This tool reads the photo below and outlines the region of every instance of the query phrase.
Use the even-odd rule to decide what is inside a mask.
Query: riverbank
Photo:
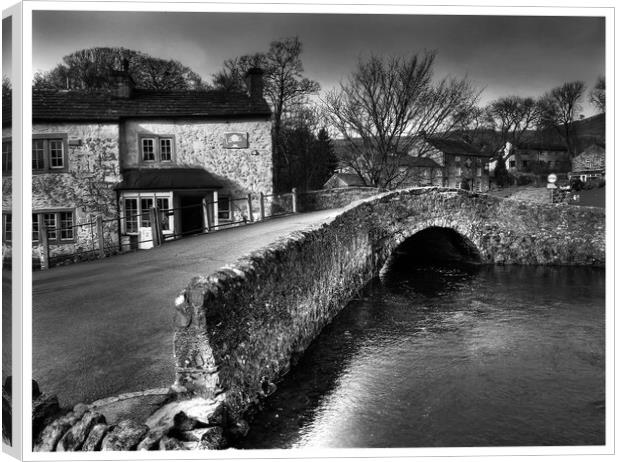
[[[497,197],[518,200],[528,201],[533,203],[546,204],[550,204],[550,191],[545,187],[537,187],[528,185],[526,186],[514,186],[491,191],[487,194]],[[579,200],[571,203],[573,205],[605,208],[605,187],[600,188],[586,189],[574,193],[579,195]]]

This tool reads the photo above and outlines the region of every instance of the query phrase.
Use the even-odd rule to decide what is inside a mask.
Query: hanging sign
[[[248,134],[240,132],[235,132],[231,133],[226,133],[224,140],[224,148],[235,149],[248,148],[249,145],[248,140]]]

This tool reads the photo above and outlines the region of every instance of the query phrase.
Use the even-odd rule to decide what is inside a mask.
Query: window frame
[[[159,135],[151,134],[139,134],[138,149],[139,163],[144,164],[157,164],[161,163],[166,164],[176,163],[176,140],[174,135],[163,134]],[[153,140],[153,160],[148,160],[144,159],[144,140]],[[170,140],[170,160],[162,160],[162,150],[161,145],[163,140]]]
[[[219,195],[217,199],[217,204],[218,222],[228,222],[232,221],[232,203],[231,196],[225,195]],[[227,203],[228,207],[227,209],[222,210],[221,205],[223,203]],[[221,216],[222,213],[227,213],[227,219]]]
[[[61,173],[65,173],[69,171],[68,142],[68,135],[65,133],[47,133],[43,134],[32,134],[33,148],[34,148],[34,141],[43,141],[43,168],[32,168],[32,174]],[[52,155],[50,145],[50,141],[60,141],[62,149],[62,159],[63,165],[60,167],[52,167]]]
[[[61,209],[50,209],[32,210],[32,243],[39,243],[39,224],[45,220],[45,215],[54,215],[55,228],[54,232],[55,236],[51,237],[48,229],[48,243],[57,245],[62,244],[72,244],[76,243],[76,209],[65,208]],[[71,228],[72,238],[62,238],[63,232],[61,213],[70,213],[72,218],[72,224]],[[34,239],[35,231],[36,229],[36,239]],[[35,222],[35,216],[37,217]]]
[[[2,176],[10,176],[12,173],[12,137],[2,137]],[[8,154],[5,158],[5,145],[9,147]]]
[[[167,224],[162,229],[163,235],[170,235],[174,234],[175,225],[174,208],[174,193],[171,191],[162,192],[154,191],[146,192],[129,191],[121,193],[120,199],[121,211],[121,235],[139,235],[140,228],[144,227],[142,225],[145,218],[142,208],[142,200],[152,200],[152,205],[157,205],[159,200],[168,200],[169,208],[160,211],[168,217]],[[137,216],[128,219],[126,204],[127,200],[135,201],[136,207],[135,212]],[[129,221],[135,224],[136,231],[128,231],[127,221]],[[150,218],[147,214],[146,219],[149,222],[148,227],[150,227]]]
[[[8,212],[4,212],[2,215],[2,243],[12,243],[12,233],[13,229],[12,224],[12,213]],[[10,224],[10,226],[7,230],[7,224]],[[10,238],[6,237],[10,234]]]

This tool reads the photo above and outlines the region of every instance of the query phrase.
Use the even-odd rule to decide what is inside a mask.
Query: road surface
[[[166,244],[160,248],[112,257],[108,259],[39,271],[33,274],[33,375],[44,393],[56,394],[63,405],[86,402],[121,393],[171,385],[174,377],[172,357],[173,319],[173,299],[194,275],[209,274],[249,252],[264,246],[291,232],[324,222],[341,211],[337,209],[278,218],[251,225],[188,238]]]

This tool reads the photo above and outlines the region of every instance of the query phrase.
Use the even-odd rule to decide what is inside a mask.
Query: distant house
[[[115,73],[115,87],[112,91],[89,92],[49,90],[33,92],[32,183],[33,257],[39,252],[39,227],[45,223],[51,255],[78,254],[92,248],[95,237],[90,226],[99,216],[104,222],[103,238],[106,248],[118,249],[122,241],[137,243],[140,230],[150,227],[149,209],[156,207],[163,211],[162,234],[170,236],[203,231],[208,220],[213,224],[235,222],[244,211],[235,207],[232,198],[261,193],[273,194],[273,164],[270,109],[262,94],[262,71],[255,69],[248,73],[249,94],[211,91],[138,90],[126,70]],[[3,101],[3,255],[10,254],[11,232],[11,167],[10,156],[12,145],[10,101]]]
[[[351,187],[360,186],[366,186],[358,174],[350,173],[341,173],[337,172],[332,175],[325,183],[323,187],[325,189],[330,189]]]
[[[605,176],[605,148],[598,144],[592,144],[579,154],[572,159],[572,168],[569,177],[579,177],[583,182],[597,178],[601,178]]]
[[[525,141],[513,147],[511,155],[506,160],[506,167],[509,172],[558,173],[565,173],[569,172],[571,168],[570,157],[567,149],[564,144],[557,142],[552,142],[544,140],[537,140]]]
[[[423,155],[435,161],[442,169],[442,186],[467,189],[482,192],[488,191],[490,187],[489,170],[489,163],[493,157],[491,153],[485,152],[469,143],[458,139],[450,139],[435,137],[429,137],[425,139],[427,145]]]
[[[434,160],[427,157],[415,157],[411,155],[404,155],[399,160],[399,168],[401,176],[396,180],[401,187],[426,186],[443,186],[444,171],[443,167]]]

